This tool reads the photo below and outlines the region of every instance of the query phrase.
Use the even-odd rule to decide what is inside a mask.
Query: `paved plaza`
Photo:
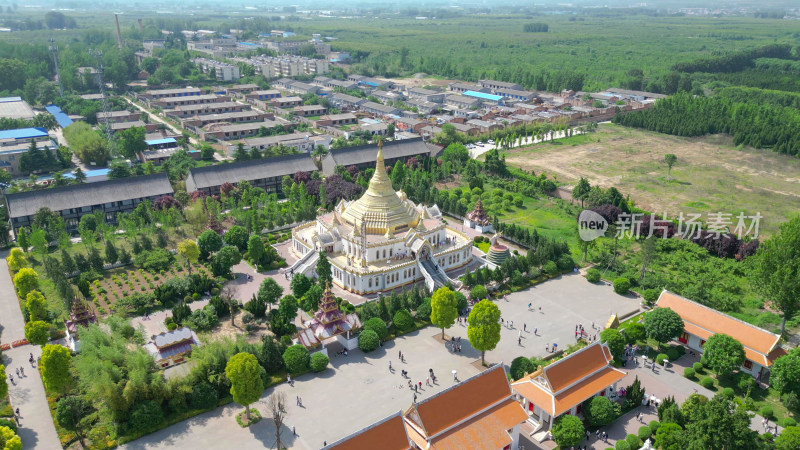
[[[407,370],[413,382],[423,382],[423,390],[417,394],[420,400],[453,385],[452,371],[456,370],[460,380],[479,373],[479,352],[471,348],[466,337],[466,327],[456,325],[445,332],[449,336],[462,336],[462,353],[452,353],[439,341],[440,329],[428,327],[385,343],[384,347],[365,355],[357,349],[346,356],[331,357],[331,368],[320,374],[307,374],[297,378],[294,388],[285,383],[267,390],[259,403],[255,405],[266,418],[254,427],[242,429],[235,423],[234,416],[242,408],[234,404],[195,417],[123,446],[128,449],[189,448],[200,446],[204,448],[247,448],[256,445],[275,446],[274,428],[268,416],[266,400],[274,391],[286,393],[288,402],[287,426],[282,435],[284,444],[291,448],[306,449],[318,448],[326,441],[330,443],[411,405],[413,394],[399,370]],[[546,340],[565,346],[574,342],[574,325],[579,322],[589,329],[591,322],[605,323],[611,313],[625,314],[638,309],[638,300],[615,294],[610,286],[589,284],[582,276],[570,274],[510,295],[507,301],[497,301],[505,320],[513,320],[515,329],[504,329],[497,350],[487,353],[487,362],[508,364],[516,356],[544,356]],[[526,319],[531,332],[525,334],[522,348],[517,344],[519,330]],[[432,387],[425,386],[425,379],[431,367],[438,378],[438,384]],[[404,353],[407,362],[401,363],[398,357],[399,350]],[[533,302],[536,312],[528,311],[527,302]],[[533,336],[532,327],[538,327],[540,336]],[[296,404],[296,396],[302,397],[302,408]],[[291,435],[293,426],[299,436]],[[389,372],[389,360],[395,371]]]

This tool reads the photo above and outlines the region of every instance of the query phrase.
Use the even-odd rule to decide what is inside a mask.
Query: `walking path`
[[[18,433],[25,449],[60,449],[61,444],[50,414],[46,396],[39,372],[27,361],[31,352],[37,360],[41,353],[40,346],[25,345],[2,352],[2,359],[6,369],[6,374],[15,374],[15,384],[9,383],[9,398],[13,409],[19,408],[21,416]],[[5,343],[24,338],[24,322],[5,259],[8,252],[0,252],[0,324],[2,331],[2,342]],[[15,372],[16,367],[26,369],[24,378],[17,378]]]

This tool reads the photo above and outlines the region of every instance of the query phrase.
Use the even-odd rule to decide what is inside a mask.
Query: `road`
[[[27,361],[31,352],[36,359],[41,355],[40,346],[24,345],[3,352],[2,358],[8,374],[14,374],[15,384],[9,383],[8,395],[13,409],[20,408],[19,433],[24,449],[61,449],[60,441],[50,414],[44,387],[38,370]],[[2,330],[1,343],[9,343],[24,338],[24,321],[5,259],[7,255],[5,251],[0,253],[0,314],[0,326]],[[26,369],[24,377],[18,377],[14,371],[18,368]]]

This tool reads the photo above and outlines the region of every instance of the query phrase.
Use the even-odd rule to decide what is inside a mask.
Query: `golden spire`
[[[342,214],[342,220],[355,227],[365,222],[366,216],[370,216],[368,232],[372,234],[385,234],[390,231],[404,226],[410,228],[416,226],[419,220],[419,213],[412,207],[410,203],[400,198],[393,188],[385,167],[382,141],[379,140],[375,171],[370,180],[368,188],[361,198],[349,205]],[[374,224],[381,224],[379,227]]]

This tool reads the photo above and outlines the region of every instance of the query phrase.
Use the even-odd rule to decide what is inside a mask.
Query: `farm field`
[[[572,183],[580,177],[586,177],[592,185],[599,185],[605,188],[615,186],[624,194],[630,194],[638,207],[674,218],[680,213],[703,213],[723,212],[735,215],[741,211],[748,215],[758,212],[762,215],[761,230],[766,234],[773,234],[780,224],[797,212],[797,205],[800,200],[800,159],[764,150],[733,147],[730,137],[719,135],[696,138],[684,138],[623,127],[611,124],[602,124],[595,134],[505,151],[507,164],[538,173],[545,172],[549,175],[557,175],[559,182]],[[674,153],[678,159],[671,173],[672,181],[667,182],[667,167],[663,156],[668,153]]]

